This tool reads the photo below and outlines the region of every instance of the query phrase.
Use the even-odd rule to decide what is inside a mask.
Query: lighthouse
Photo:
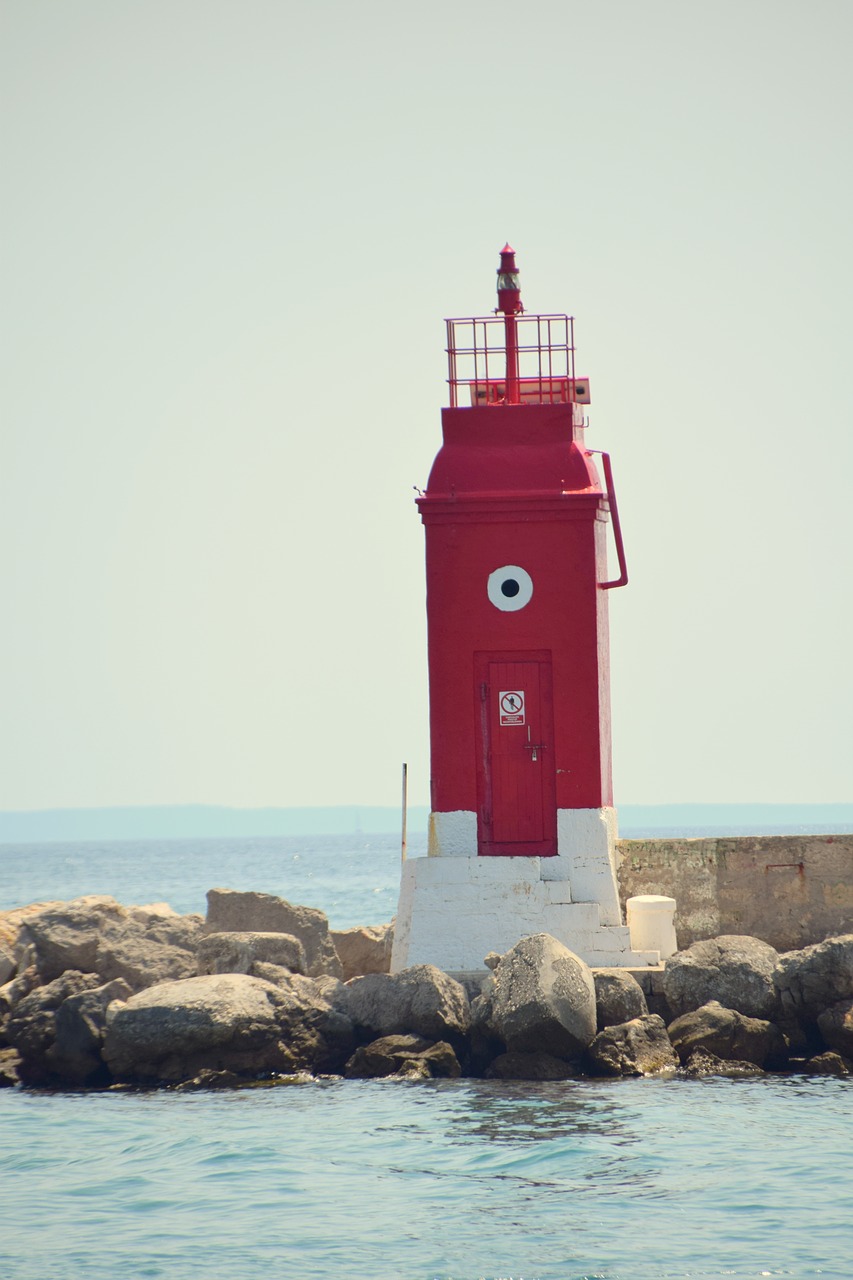
[[[585,439],[590,382],[576,373],[573,317],[524,312],[514,250],[507,243],[499,257],[496,310],[488,316],[447,320],[449,406],[442,410],[442,444],[417,505],[425,528],[431,766],[431,795],[428,855],[404,862],[391,971],[429,962],[449,972],[478,973],[488,952],[503,952],[529,933],[550,933],[592,966],[638,966],[659,963],[659,953],[632,950],[629,931],[622,921],[615,872],[616,815],[612,797],[608,616],[608,593],[628,582],[609,456],[589,449]],[[619,571],[609,577],[606,557],[611,529]]]

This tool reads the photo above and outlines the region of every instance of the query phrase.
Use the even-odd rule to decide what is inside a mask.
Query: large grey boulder
[[[560,1081],[575,1078],[579,1075],[577,1067],[565,1060],[546,1053],[507,1053],[500,1054],[490,1062],[485,1072],[485,1079],[496,1080],[545,1082]]]
[[[345,985],[348,1012],[353,1022],[363,1032],[374,1033],[380,1036],[410,1033],[434,1040],[448,1040],[456,1045],[467,1034],[470,1021],[470,1005],[464,988],[455,980],[432,965],[417,965],[395,974],[372,974],[353,979]]]
[[[36,988],[42,984],[37,970],[34,964],[18,973],[16,977],[0,987],[0,1044],[4,1043],[3,1036],[7,1018],[13,1008]]]
[[[668,1036],[663,1019],[657,1015],[645,1014],[621,1024],[609,1026],[597,1034],[588,1048],[588,1058],[594,1073],[612,1076],[646,1076],[673,1073],[680,1063]]]
[[[572,1059],[582,1054],[596,1034],[596,1010],[595,987],[592,972],[586,963],[547,933],[527,936],[504,954],[493,970],[489,989],[482,998],[479,1026],[497,1037],[510,1053],[545,1053],[561,1059]]]
[[[42,982],[49,983],[69,969],[93,974],[98,973],[98,950],[108,926],[125,925],[130,918],[128,910],[109,895],[91,895],[52,906],[26,919],[21,932],[22,938],[31,942],[35,951],[35,960]]]
[[[624,969],[593,969],[593,976],[595,985],[597,1029],[600,1031],[607,1027],[623,1024],[636,1018],[645,1017],[649,1012],[644,992],[634,977]]]
[[[344,930],[331,930],[331,936],[342,966],[342,977],[345,982],[355,977],[369,974],[390,972],[390,964],[394,933],[394,922],[382,925],[357,927]]]
[[[380,1038],[357,1049],[346,1065],[345,1074],[348,1078],[383,1078],[391,1076],[410,1078],[458,1078],[461,1072],[458,1060],[451,1046],[446,1042],[437,1042],[415,1035],[394,1035]]]
[[[49,909],[65,905],[56,900],[33,903],[26,906],[0,911],[0,948],[12,958],[15,967],[12,972],[19,967],[23,952],[29,944],[28,939],[22,937],[22,929],[29,918],[36,916]],[[1,980],[6,983],[8,977]]]
[[[715,1000],[749,1017],[772,1018],[779,1010],[779,1000],[773,976],[779,957],[775,949],[759,939],[740,935],[723,935],[714,939],[697,942],[666,960],[662,981],[664,996],[675,1018]]]
[[[475,1076],[487,1075],[491,1064],[498,1058],[507,1054],[506,1046],[493,1025],[492,991],[493,983],[490,978],[483,983],[479,994],[471,998],[470,1011],[470,1023],[468,1037],[468,1066],[471,1074]]]
[[[255,960],[251,964],[248,970],[250,975],[264,980],[272,984],[289,990],[296,971],[284,966],[263,961]],[[216,971],[227,972],[234,971],[227,967]],[[310,979],[315,986],[319,983],[319,979]]]
[[[295,973],[307,974],[307,961],[304,947],[298,938],[291,934],[281,933],[243,931],[237,932],[209,934],[200,941],[197,951],[197,971],[200,975],[218,973],[253,973],[255,964],[275,965]]]
[[[112,897],[94,895],[53,906],[25,920],[20,936],[30,942],[41,981],[49,982],[69,969],[97,974],[103,983],[122,978],[134,992],[161,982],[193,975],[196,971],[195,950],[203,925],[199,916],[179,916],[164,905],[160,909],[123,907]]]
[[[191,978],[157,984],[109,1008],[103,1056],[115,1078],[127,1080],[184,1080],[206,1068],[215,1070],[252,1069],[279,1065],[278,989],[242,974],[220,974],[215,977]]]
[[[300,940],[305,950],[308,975],[315,977],[325,973],[340,978],[342,974],[342,967],[332,940],[326,914],[316,909],[292,904],[274,895],[215,888],[207,893],[208,906],[205,928],[205,933],[252,932],[263,932],[291,934]]]
[[[134,1080],[178,1080],[188,1078],[205,1068],[217,1070],[233,1069],[235,1060],[248,1069],[269,1065],[278,1066],[281,1059],[278,1013],[279,1000],[277,988],[245,975],[219,975],[212,977],[196,977],[156,985],[132,996],[125,1004],[115,1004],[109,1009],[103,1056],[115,1078]]]
[[[20,1057],[15,1049],[9,1048],[0,1048],[0,1088],[15,1087],[21,1082],[19,1073]]]
[[[126,982],[119,978],[103,985],[74,994],[65,999],[56,1012],[54,1040],[44,1055],[44,1066],[47,1073],[58,1082],[76,1085],[90,1083],[105,1071],[101,1053],[106,1026],[107,1010],[114,1000],[125,1001],[133,992]]]
[[[171,946],[191,952],[195,951],[204,932],[204,917],[197,914],[181,915],[175,912],[166,904],[156,904],[149,906],[132,906],[127,909],[130,923],[141,926],[147,938],[165,946]]]
[[[805,1066],[805,1070],[811,1074],[825,1075],[843,1077],[850,1077],[853,1062],[841,1055],[833,1051],[828,1051],[810,1059]]]
[[[853,933],[830,938],[800,950],[786,953],[780,956],[772,977],[780,994],[783,1008],[786,1014],[814,1022],[824,1010],[839,1001],[853,997]]]
[[[849,1059],[853,1059],[853,1000],[845,999],[830,1006],[821,1013],[817,1020],[819,1030],[828,1048]]]
[[[224,974],[195,977],[162,984],[133,995],[125,1004],[113,1003],[108,1010],[103,1056],[114,1077],[120,1080],[174,1082],[191,1079],[206,1071],[231,1072],[243,1076],[328,1068],[346,1059],[353,1046],[352,1030],[345,1018],[322,999],[311,980],[294,975],[289,991],[245,974]]]
[[[350,997],[348,988],[341,980],[328,975],[321,975],[311,980],[315,987],[320,997],[351,1021]],[[259,972],[257,976],[264,976],[264,972]],[[274,981],[280,981],[277,977]]]
[[[140,926],[128,921],[122,928],[108,931],[99,943],[96,959],[96,971],[104,983],[119,979],[126,982],[133,993],[154,985],[195,975],[197,971],[196,959],[193,951],[154,939]]]
[[[98,972],[104,981],[120,978],[126,981],[134,992],[161,982],[192,976],[197,972],[196,950],[202,935],[203,919],[198,915],[178,915],[164,903],[151,907],[131,907],[125,920],[121,922],[107,922],[97,953]]]
[[[668,1028],[669,1037],[682,1063],[686,1063],[693,1054],[700,1051],[719,1059],[749,1062],[763,1068],[779,1069],[787,1065],[788,1051],[784,1035],[776,1025],[766,1020],[748,1017],[734,1010],[723,1007],[719,1002],[713,1001],[676,1019]]]
[[[21,1058],[20,1077],[28,1084],[45,1084],[51,1082],[52,1072],[45,1060],[56,1039],[57,1014],[66,999],[96,987],[99,981],[95,975],[69,970],[50,982],[36,988],[16,1003],[8,1017],[4,1029],[4,1036],[8,1045],[17,1050]]]
[[[327,975],[315,979],[278,968],[279,975],[275,984],[280,994],[278,1013],[286,1072],[310,1071],[316,1073],[339,1073],[356,1044],[352,1020],[335,999],[339,983]]]
[[[694,1078],[702,1078],[710,1076],[718,1076],[730,1079],[754,1078],[764,1075],[762,1068],[753,1063],[745,1061],[722,1059],[704,1050],[697,1050],[690,1054],[683,1066],[684,1075]]]

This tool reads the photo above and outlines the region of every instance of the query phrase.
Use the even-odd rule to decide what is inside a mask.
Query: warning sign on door
[[[525,695],[523,691],[516,690],[514,691],[500,691],[499,696],[500,726],[522,725],[525,723]]]

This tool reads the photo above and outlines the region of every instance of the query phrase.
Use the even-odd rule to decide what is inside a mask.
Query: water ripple
[[[843,1081],[770,1079],[753,1081],[587,1082],[518,1086],[464,1080],[401,1088],[387,1082],[321,1082],[291,1088],[230,1093],[39,1095],[7,1090],[0,1093],[4,1169],[0,1271],[3,1280],[162,1278],[179,1280],[267,1280],[271,1271],[319,1280],[481,1280],[670,1280],[849,1279],[853,1272],[853,1150],[849,1084]]]

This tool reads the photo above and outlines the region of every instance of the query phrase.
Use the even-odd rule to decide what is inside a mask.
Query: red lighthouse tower
[[[608,456],[602,453],[604,485],[584,440],[589,381],[576,375],[573,318],[524,313],[514,252],[506,245],[498,269],[498,306],[493,316],[447,320],[450,404],[442,413],[443,442],[418,505],[425,526],[430,699],[431,777],[430,857],[411,860],[404,868],[393,968],[426,961],[451,970],[479,969],[487,950],[505,950],[526,933],[550,932],[592,964],[656,963],[657,956],[634,953],[620,915],[614,868],[615,813],[612,804],[607,600],[610,589],[628,581]],[[607,527],[612,520],[620,572],[610,579],[606,565]]]

